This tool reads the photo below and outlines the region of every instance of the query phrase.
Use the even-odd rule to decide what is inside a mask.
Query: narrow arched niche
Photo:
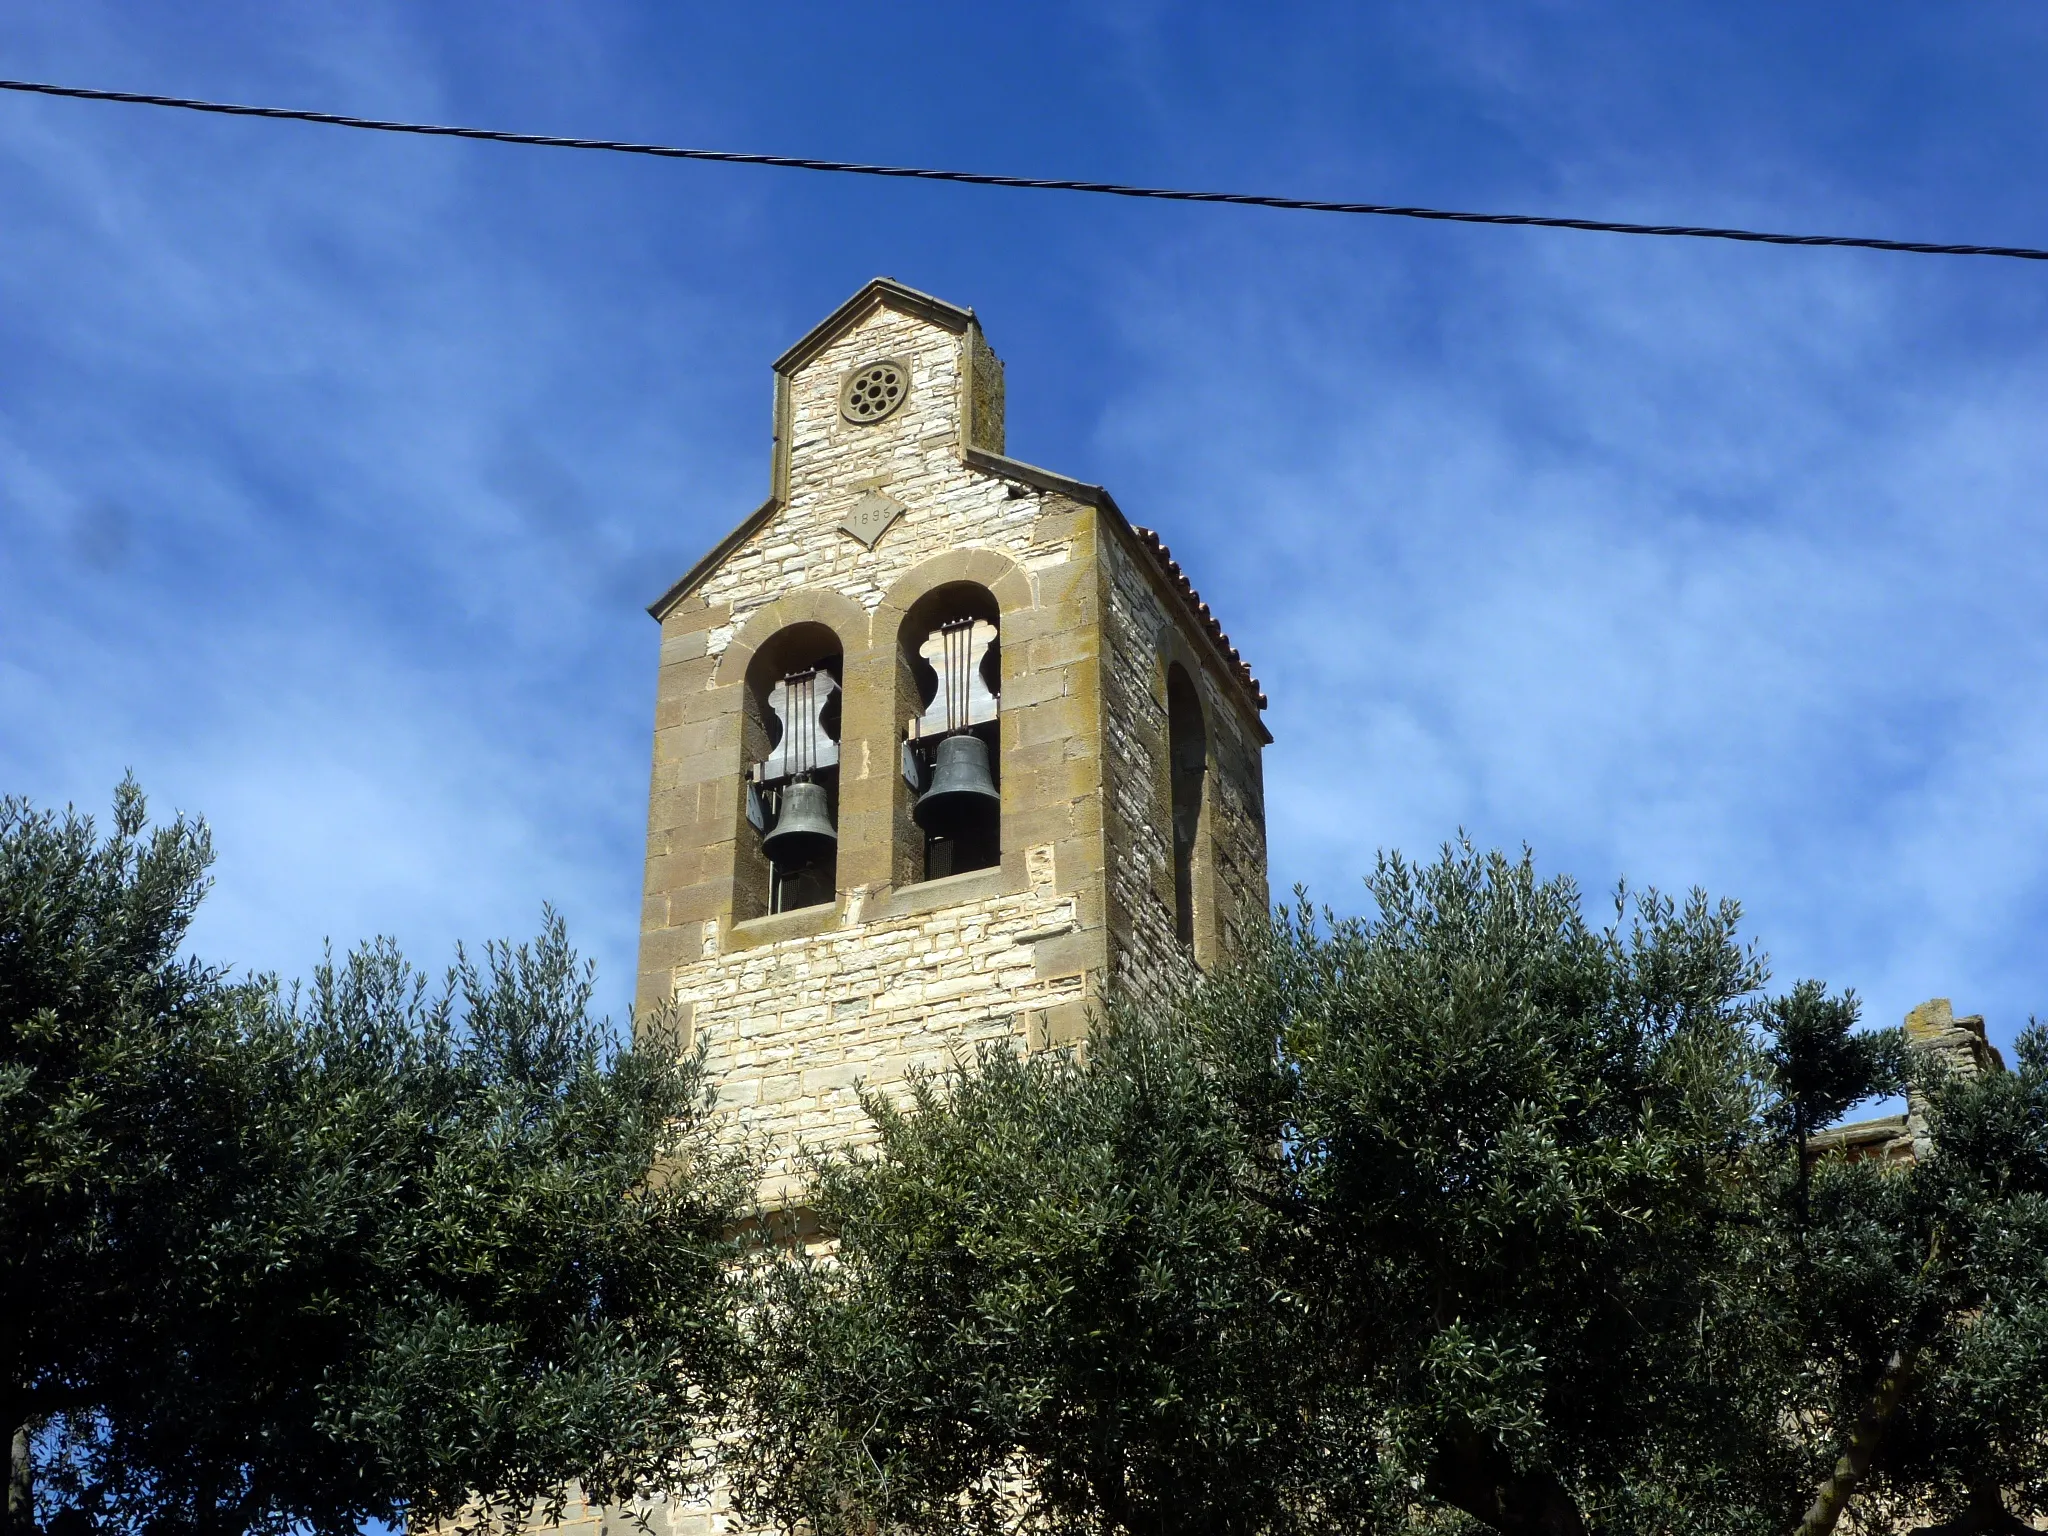
[[[1196,931],[1195,871],[1202,819],[1207,763],[1206,729],[1199,694],[1185,668],[1177,661],[1168,667],[1167,684],[1170,794],[1175,930],[1181,944],[1194,948]]]
[[[838,889],[839,751],[843,649],[839,636],[825,624],[805,622],[780,630],[757,649],[747,666],[742,723],[743,794],[737,833],[733,917],[741,920],[833,902]],[[815,830],[804,837],[789,835],[799,822]]]
[[[897,883],[906,884],[997,866],[1001,861],[1000,767],[1001,613],[993,593],[976,583],[945,584],[924,595],[906,612],[898,634],[898,716],[901,723],[901,782],[895,826]],[[971,738],[982,744],[978,752],[945,745],[949,738]]]

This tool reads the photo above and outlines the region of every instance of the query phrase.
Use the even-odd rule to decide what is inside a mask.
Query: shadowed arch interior
[[[1176,935],[1183,945],[1193,946],[1196,929],[1194,873],[1197,844],[1200,833],[1207,762],[1207,734],[1199,695],[1186,669],[1177,661],[1169,665],[1167,679],[1170,793]]]
[[[944,583],[919,597],[905,613],[897,634],[903,723],[902,773],[907,791],[897,825],[899,881],[909,883],[996,866],[1001,857],[999,696],[1001,691],[1000,608],[993,592],[975,582]]]
[[[778,824],[787,833],[785,818],[806,817],[810,824],[836,829],[839,807],[840,684],[844,675],[844,650],[839,635],[824,623],[805,621],[780,629],[757,648],[746,667],[741,733],[743,785],[735,869],[734,918],[740,920],[833,901],[837,892],[837,834],[783,840],[771,850]]]

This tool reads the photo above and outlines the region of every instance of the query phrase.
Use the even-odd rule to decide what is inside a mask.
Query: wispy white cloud
[[[639,608],[716,529],[735,471],[714,465],[691,487],[699,445],[670,440],[661,418],[703,416],[710,379],[685,371],[622,403],[617,375],[656,347],[647,322],[686,354],[700,344],[702,305],[686,295],[557,303],[542,255],[496,245],[482,215],[494,199],[463,161],[340,136],[250,136],[241,126],[74,114],[10,100],[1,151],[17,216],[0,233],[7,324],[35,366],[0,402],[0,518],[12,556],[0,629],[0,732],[11,790],[93,806],[131,765],[160,803],[205,813],[215,825],[222,863],[194,942],[233,963],[299,971],[321,944],[395,931],[433,962],[457,940],[532,931],[544,899],[564,907],[611,980],[614,1003],[631,972],[650,669]],[[367,81],[433,81],[422,38],[382,23],[287,41],[302,84],[345,95]],[[674,517],[673,502],[702,487],[715,504]]]
[[[1878,1019],[1944,990],[2012,1030],[2040,1000],[2038,967],[2025,955],[2041,921],[2048,822],[2048,726],[2038,687],[2048,643],[2038,599],[2048,540],[2040,515],[2048,368],[2025,349],[1928,345],[1921,282],[1894,264],[1732,261],[1728,253],[1535,241],[1506,257],[1446,261],[1429,280],[1390,240],[1372,257],[1204,239],[1170,265],[1115,272],[1135,381],[1104,410],[1099,449],[1147,515],[1166,525],[1276,696],[1268,781],[1277,884],[1305,878],[1320,898],[1357,906],[1356,876],[1381,846],[1424,852],[1460,824],[1485,841],[1532,841],[1550,868],[1742,895],[1787,975],[1814,971],[1864,990]],[[1218,285],[1208,275],[1258,261],[1259,280]]]
[[[632,966],[654,656],[642,604],[756,502],[766,478],[768,360],[876,269],[980,306],[1009,365],[1014,449],[1113,488],[1179,550],[1272,692],[1274,877],[1350,907],[1374,849],[1426,851],[1461,826],[1603,887],[1614,877],[1742,895],[1781,970],[1860,986],[1880,1019],[1936,991],[1988,1012],[2002,1038],[2042,999],[2034,936],[2048,910],[2048,706],[2042,705],[2048,303],[2035,272],[1889,259],[1118,206],[410,142],[39,101],[0,105],[0,768],[7,789],[95,804],[128,765],[160,799],[213,817],[223,862],[200,942],[233,962],[302,971],[322,938],[392,931],[430,960],[457,939],[527,931],[552,898],[623,997]],[[1848,54],[1773,7],[1308,8],[1251,20],[1235,7],[1125,7],[1102,26],[917,10],[886,36],[821,6],[767,35],[747,18],[613,6],[508,19],[499,7],[186,8],[173,20],[81,3],[19,22],[11,73],[650,137],[1598,212],[2029,238],[2011,172],[2043,138],[2026,62],[2048,44],[2021,8],[1988,6],[1932,50],[1908,6],[1877,6]]]

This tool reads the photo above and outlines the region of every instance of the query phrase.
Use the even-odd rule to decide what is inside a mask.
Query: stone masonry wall
[[[1114,947],[1113,988],[1133,997],[1171,989],[1193,979],[1192,958],[1176,938],[1167,749],[1168,742],[1164,663],[1169,629],[1165,612],[1121,540],[1105,538],[1102,549],[1105,622],[1103,685],[1105,705],[1104,747],[1109,789],[1107,827],[1110,922]]]
[[[789,468],[784,508],[768,526],[726,560],[699,590],[707,605],[727,607],[730,618],[707,642],[714,655],[748,614],[793,587],[822,587],[858,600],[872,612],[892,583],[925,558],[955,548],[987,547],[1044,565],[1064,561],[1068,547],[1035,548],[1034,525],[1043,509],[1041,493],[1013,497],[1005,483],[964,468],[959,453],[960,391],[965,347],[963,339],[927,322],[884,307],[806,364],[790,385]],[[838,389],[845,370],[881,355],[902,358],[912,369],[909,401],[888,419],[872,425],[848,423],[839,414]],[[907,512],[872,551],[837,530],[848,505],[871,488],[906,504]]]
[[[1211,770],[1204,819],[1209,892],[1213,907],[1213,927],[1220,959],[1236,953],[1247,930],[1268,921],[1270,906],[1263,792],[1262,752],[1265,739],[1261,728],[1241,710],[1219,701],[1208,713]],[[1213,686],[1213,677],[1204,675],[1205,696]]]
[[[723,1109],[750,1139],[770,1149],[766,1202],[776,1205],[798,1193],[792,1160],[802,1142],[814,1147],[854,1145],[868,1133],[858,1089],[900,1084],[913,1069],[937,1070],[986,1041],[1044,1042],[1049,1020],[1083,998],[1083,974],[1042,975],[1034,946],[1078,931],[1079,902],[1055,891],[1054,849],[1044,846],[1026,850],[1031,882],[1023,892],[992,895],[708,958],[679,972],[677,992],[706,1048]]]
[[[1172,606],[1139,557],[1119,539],[1101,540],[1104,589],[1104,752],[1110,790],[1106,834],[1114,987],[1141,996],[1191,979],[1190,959],[1206,969],[1234,954],[1246,921],[1263,919],[1267,901],[1259,739],[1213,667],[1183,636]],[[1167,665],[1176,659],[1187,670],[1201,698],[1208,758],[1193,869],[1195,945],[1192,958],[1176,935],[1168,744]]]
[[[785,502],[664,618],[640,996],[643,1009],[674,1000],[708,1043],[722,1101],[749,1133],[769,1139],[777,1162],[768,1196],[782,1198],[796,1142],[837,1143],[862,1125],[854,1081],[889,1087],[913,1063],[941,1065],[951,1052],[1006,1033],[1020,1042],[1078,1038],[1105,963],[1103,908],[1094,509],[1067,497],[970,468],[962,462],[962,369],[978,338],[884,306],[822,349],[787,380]],[[903,714],[896,661],[906,582],[971,579],[995,591],[1002,610],[1001,769],[1004,853],[1001,868],[898,888],[894,840],[904,835],[909,794],[897,771]],[[743,653],[792,618],[833,625],[844,642],[839,898],[834,905],[735,922],[733,870],[741,845]],[[910,397],[893,416],[869,426],[839,416],[839,382],[848,369],[880,355],[902,359],[911,369]],[[839,529],[849,505],[875,489],[906,507],[872,550]],[[992,355],[975,368],[986,395]]]

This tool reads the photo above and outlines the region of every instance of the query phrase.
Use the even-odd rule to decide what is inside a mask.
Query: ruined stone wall
[[[1853,1161],[1873,1160],[1910,1164],[1932,1154],[1929,1098],[1917,1078],[1909,1078],[1907,1112],[1842,1123],[1812,1136],[1806,1147],[1810,1160],[1839,1154]],[[1946,1070],[1965,1079],[2006,1070],[2002,1054],[1989,1042],[1983,1015],[1955,1016],[1951,999],[1935,997],[1909,1010],[1902,1022],[1908,1045],[1938,1058]]]

